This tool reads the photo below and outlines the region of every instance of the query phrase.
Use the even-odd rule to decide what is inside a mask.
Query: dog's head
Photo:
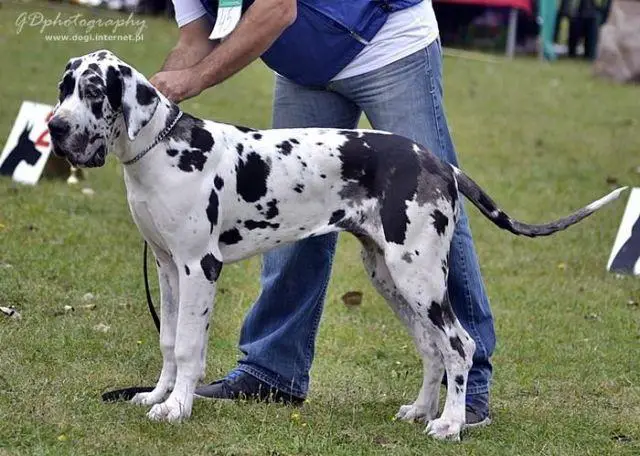
[[[69,60],[65,68],[59,86],[59,98],[48,124],[53,151],[56,155],[66,158],[73,166],[88,167],[98,167],[104,164],[109,147],[125,130],[129,140],[133,141],[141,130],[152,118],[160,101],[160,95],[144,76],[122,61],[109,51],[102,50]]]

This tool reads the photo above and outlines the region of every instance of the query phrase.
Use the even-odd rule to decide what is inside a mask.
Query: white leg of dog
[[[150,405],[162,402],[174,386],[177,368],[175,356],[175,344],[178,313],[179,283],[178,270],[168,254],[156,254],[157,267],[160,289],[161,304],[160,327],[160,347],[163,359],[163,364],[159,379],[153,391],[146,393],[138,393],[130,401],[135,404]]]
[[[429,422],[425,432],[437,439],[446,439],[459,440],[461,428],[465,421],[465,399],[467,375],[472,363],[472,358],[476,345],[456,319],[447,298],[446,287],[446,277],[439,263],[425,255],[413,258],[412,268],[406,269],[406,260],[402,259],[403,252],[399,252],[386,252],[385,261],[395,284],[416,316],[414,333],[419,350],[424,357],[428,357],[432,372],[427,371],[423,387],[417,401],[419,407],[433,409],[438,389],[436,379],[441,379],[442,368],[438,364],[438,359],[442,360],[446,369],[448,381],[446,400],[442,416]],[[416,249],[422,252],[429,252],[428,246],[423,245]],[[434,345],[438,349],[438,354],[432,353]]]
[[[212,312],[217,280],[222,265],[210,254],[203,258],[200,264],[189,265],[191,271],[190,275],[180,272],[180,287],[178,319],[175,348],[175,355],[177,366],[177,373],[175,385],[173,391],[165,402],[154,405],[148,414],[149,418],[156,420],[178,421],[190,417],[192,408],[194,391],[203,369],[202,362],[202,356],[207,339],[207,332],[210,316]]]
[[[444,366],[442,359],[433,342],[425,339],[420,325],[416,326],[416,315],[396,287],[385,262],[382,251],[374,242],[368,239],[362,239],[362,257],[365,268],[375,288],[386,300],[396,315],[403,323],[411,335],[423,362],[423,383],[417,398],[413,403],[401,406],[395,419],[412,422],[417,421],[426,422],[436,418],[438,414],[439,398],[439,388],[444,372]]]

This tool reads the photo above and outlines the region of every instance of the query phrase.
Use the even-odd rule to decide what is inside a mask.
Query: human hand
[[[163,71],[155,74],[150,80],[151,84],[172,102],[177,103],[196,96],[202,92],[201,82],[202,78],[198,78],[190,68],[182,70]]]

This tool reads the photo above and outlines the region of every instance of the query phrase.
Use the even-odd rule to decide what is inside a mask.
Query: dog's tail
[[[452,166],[458,185],[459,191],[471,201],[480,211],[484,215],[499,227],[517,235],[522,235],[530,237],[547,236],[567,228],[579,222],[610,202],[618,198],[627,187],[621,187],[567,216],[545,224],[526,224],[513,219],[499,208],[495,202],[469,177],[456,167]]]

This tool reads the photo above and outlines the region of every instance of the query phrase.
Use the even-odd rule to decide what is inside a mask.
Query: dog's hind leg
[[[401,406],[395,418],[405,421],[428,421],[436,418],[438,413],[440,384],[444,373],[444,365],[440,354],[432,341],[427,340],[420,324],[416,324],[417,317],[415,312],[396,287],[385,262],[382,250],[376,243],[368,238],[361,238],[362,248],[362,257],[366,272],[375,288],[385,299],[396,315],[403,323],[411,335],[417,350],[423,362],[423,382],[416,400],[411,404]]]
[[[152,405],[162,402],[174,386],[177,368],[175,356],[175,348],[176,330],[178,315],[178,306],[179,288],[178,271],[175,264],[168,254],[162,253],[155,253],[159,280],[161,305],[160,328],[160,345],[163,361],[161,374],[153,391],[146,393],[138,393],[130,400],[133,404]]]
[[[447,394],[443,412],[440,417],[429,422],[425,432],[437,439],[448,439],[459,440],[460,431],[465,421],[465,401],[467,377],[475,350],[475,343],[458,321],[447,298],[446,283],[447,272],[438,255],[445,255],[440,243],[433,248],[423,245],[416,249],[408,249],[409,252],[419,251],[420,255],[407,255],[407,246],[388,245],[385,250],[385,261],[391,277],[408,305],[414,311],[414,336],[419,342],[419,346],[427,353],[437,350],[447,372]],[[433,373],[430,382],[440,378],[441,371]],[[434,358],[438,360],[438,354],[433,353]],[[437,387],[430,384],[426,389]]]
[[[217,280],[223,264],[211,253],[207,253],[200,261],[190,262],[187,266],[189,273],[180,269],[180,281],[178,319],[175,344],[175,356],[177,367],[176,381],[172,392],[165,402],[154,405],[148,414],[149,418],[156,420],[179,421],[189,417],[191,413],[195,388],[203,370],[203,362],[204,346],[207,342],[207,332],[212,312]]]

